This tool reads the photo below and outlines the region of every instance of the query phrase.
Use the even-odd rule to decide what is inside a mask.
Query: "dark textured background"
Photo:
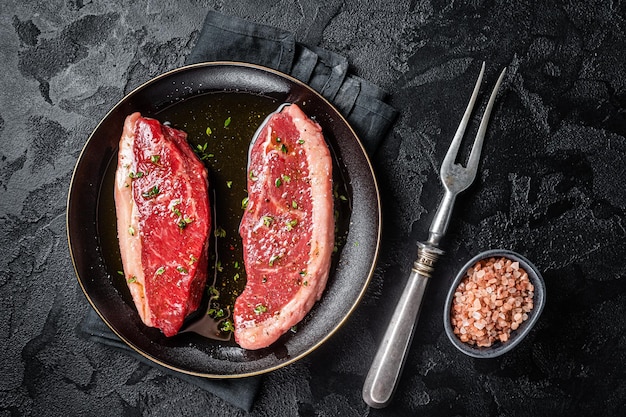
[[[3,0],[0,11],[0,325],[0,416],[126,415],[241,416],[246,413],[205,392],[110,349],[85,341],[75,332],[89,306],[76,281],[67,248],[64,213],[72,167],[92,128],[123,95],[153,76],[182,65],[196,41],[206,11],[211,9],[292,31],[306,45],[318,45],[346,56],[354,73],[385,88],[400,115],[374,160],[384,204],[384,234],[379,264],[363,303],[343,328],[326,344],[300,362],[265,376],[252,416],[490,416],[623,415],[626,404],[626,191],[624,184],[626,165],[626,4],[620,0],[519,2],[411,0],[254,1],[72,0],[42,2]],[[487,137],[479,178],[459,200],[444,247],[448,251],[429,287],[423,312],[395,401],[385,410],[369,410],[361,399],[361,385],[415,254],[415,240],[424,239],[441,191],[437,178],[438,167],[460,118],[482,61],[488,61],[485,87],[492,85],[501,67],[509,68]],[[529,338],[510,355],[491,360],[474,360],[457,352],[443,334],[442,305],[452,272],[477,251],[499,247],[517,250],[536,263],[547,282],[548,301],[541,319]]]

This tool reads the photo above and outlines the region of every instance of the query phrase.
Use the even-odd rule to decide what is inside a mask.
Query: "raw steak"
[[[235,302],[234,311],[235,340],[242,348],[255,349],[267,347],[293,326],[302,320],[322,294],[327,282],[334,243],[334,222],[331,156],[319,125],[308,118],[297,105],[291,104],[272,114],[260,128],[250,150],[248,169],[248,202],[240,226],[240,234],[243,240],[244,260],[247,276],[246,287]]]
[[[126,280],[141,319],[147,326],[159,328],[167,336],[174,336],[181,327],[186,316],[198,308],[207,279],[208,239],[211,221],[208,196],[208,178],[206,169],[187,143],[186,133],[160,124],[157,120],[141,117],[140,113],[133,113],[126,118],[119,146],[118,163],[115,181],[115,198],[119,243]]]

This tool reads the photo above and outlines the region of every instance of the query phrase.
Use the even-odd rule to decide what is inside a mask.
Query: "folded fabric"
[[[359,137],[370,156],[375,152],[397,115],[397,111],[383,101],[386,94],[379,88],[363,79],[348,73],[348,61],[344,56],[319,48],[308,48],[296,42],[293,34],[270,26],[258,24],[210,11],[207,15],[204,25],[196,45],[187,60],[186,64],[214,61],[235,61],[251,63],[268,67],[290,75],[307,84],[331,102],[350,124]],[[95,342],[121,350],[143,362],[215,394],[226,401],[247,411],[251,410],[261,383],[261,377],[217,380],[198,377],[174,371],[150,361],[130,348],[109,329],[92,309],[82,323],[80,329],[84,336]]]
[[[284,30],[209,11],[207,15],[196,45],[186,61],[187,64],[215,61],[238,61],[262,65],[288,74],[310,86],[333,104],[352,126],[369,154],[373,155],[391,126],[397,115],[397,111],[384,101],[386,93],[377,86],[348,72],[348,62],[346,58],[331,51],[316,47],[310,48],[296,42],[293,34]]]
[[[210,379],[182,373],[160,365],[148,359],[132,349],[111,331],[94,310],[90,309],[88,313],[81,323],[79,329],[83,337],[94,342],[119,350],[143,363],[160,370],[164,373],[178,378],[213,394],[234,405],[247,411],[251,410],[262,381],[262,376],[257,376],[235,379]]]

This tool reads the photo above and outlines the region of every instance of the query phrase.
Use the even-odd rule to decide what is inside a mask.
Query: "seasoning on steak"
[[[114,192],[117,218],[118,236],[125,277],[140,317],[147,326],[159,328],[167,336],[174,336],[181,327],[186,316],[198,308],[204,289],[208,272],[208,239],[211,221],[208,196],[208,175],[206,169],[186,141],[186,133],[161,124],[157,120],[141,117],[140,113],[133,113],[126,118],[120,142]]]
[[[303,319],[323,293],[328,278],[334,242],[334,222],[331,157],[320,126],[308,118],[296,104],[284,106],[269,117],[259,129],[251,146],[248,164],[248,202],[240,226],[240,234],[243,240],[244,262],[247,275],[246,287],[234,303],[234,340],[245,349],[257,349],[269,346],[292,327]]]

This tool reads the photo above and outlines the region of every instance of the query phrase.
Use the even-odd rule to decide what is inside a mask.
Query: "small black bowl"
[[[527,259],[518,253],[507,250],[495,249],[480,253],[467,262],[458,272],[447,295],[444,310],[444,325],[446,334],[454,346],[462,352],[472,357],[479,358],[493,358],[510,351],[526,337],[540,316],[546,300],[545,282],[536,267]],[[512,330],[508,340],[504,342],[497,341],[488,347],[477,347],[461,341],[453,332],[451,321],[451,312],[454,295],[460,283],[465,276],[468,269],[480,260],[504,257],[519,262],[520,267],[526,271],[534,288],[533,308],[528,314],[528,319],[522,322],[516,330]]]

